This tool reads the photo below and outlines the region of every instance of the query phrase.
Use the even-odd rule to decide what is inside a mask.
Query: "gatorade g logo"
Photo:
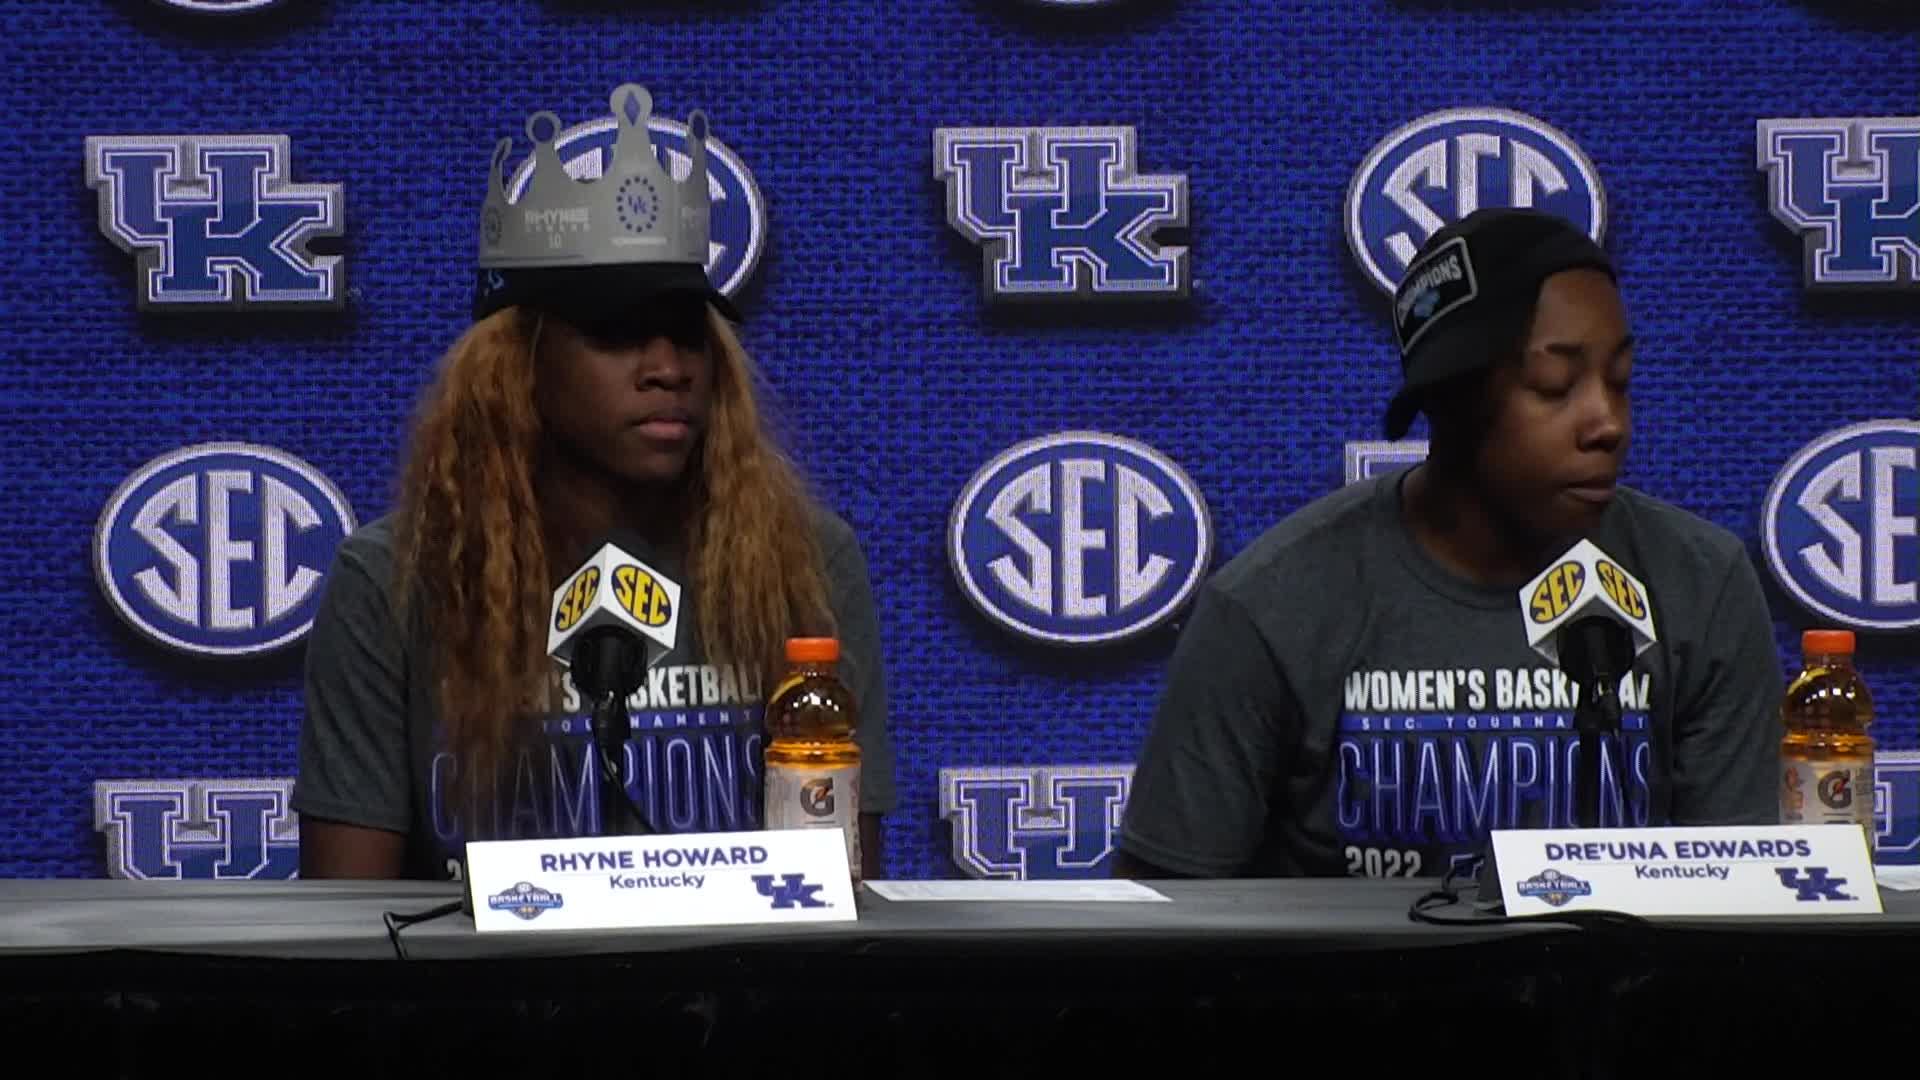
[[[663,587],[649,574],[638,566],[629,564],[616,567],[613,574],[614,595],[621,606],[644,625],[652,627],[664,626],[669,620],[672,613],[670,598]]]
[[[1597,578],[1602,588],[1629,616],[1638,619],[1646,617],[1646,608],[1639,590],[1620,568],[1605,560],[1597,562]]]
[[[598,592],[600,573],[598,567],[588,567],[575,577],[562,600],[555,615],[555,629],[563,633],[576,625],[587,611]]]
[[[1849,809],[1853,804],[1853,791],[1849,772],[1844,769],[1823,774],[1817,785],[1817,795],[1821,802],[1828,807],[1837,810]]]
[[[1802,788],[1802,780],[1799,769],[1789,765],[1783,775],[1782,810],[1784,822],[1797,822],[1802,820],[1805,806],[1805,794]]]
[[[1545,624],[1565,613],[1584,585],[1584,569],[1578,562],[1568,561],[1554,568],[1537,587],[1531,601],[1531,617],[1535,623]]]
[[[835,800],[832,789],[833,783],[832,778],[821,778],[808,781],[800,787],[800,800],[802,808],[808,815],[816,817],[827,817],[833,814],[835,807]]]

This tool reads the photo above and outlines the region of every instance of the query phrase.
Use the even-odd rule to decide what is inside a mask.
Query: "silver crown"
[[[685,181],[675,181],[660,162],[647,129],[653,103],[647,89],[627,83],[614,90],[610,102],[619,134],[603,173],[597,180],[577,180],[566,171],[553,142],[563,130],[559,118],[549,110],[535,113],[527,120],[526,131],[534,147],[532,176],[518,200],[509,203],[503,171],[513,140],[501,138],[493,153],[479,237],[479,267],[499,269],[645,263],[688,263],[704,267],[708,258],[711,214],[705,142],[708,130],[705,114],[695,110],[688,119],[687,147],[692,166]],[[544,120],[549,134],[543,139],[538,132]]]

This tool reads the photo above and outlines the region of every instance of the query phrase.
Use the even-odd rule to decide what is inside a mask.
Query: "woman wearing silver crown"
[[[677,181],[655,156],[647,91],[629,84],[612,96],[618,138],[600,179],[576,181],[561,166],[557,117],[535,114],[532,177],[511,203],[501,174],[511,140],[495,148],[482,218],[473,323],[446,354],[414,424],[397,507],[348,538],[337,552],[308,644],[304,715],[294,805],[302,820],[302,877],[440,878],[458,872],[465,841],[597,835],[592,748],[579,694],[548,655],[549,598],[612,529],[641,538],[645,559],[683,587],[678,637],[628,699],[634,727],[627,760],[629,804],[651,832],[713,832],[761,828],[761,709],[790,636],[836,636],[860,712],[862,877],[880,877],[879,816],[894,804],[885,680],[864,555],[849,525],[815,501],[762,422],[754,365],[731,328],[739,313],[709,281],[705,118],[695,112],[687,127],[688,175]]]

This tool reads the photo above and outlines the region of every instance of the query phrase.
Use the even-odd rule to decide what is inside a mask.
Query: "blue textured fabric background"
[[[949,507],[973,469],[1012,442],[1071,427],[1143,438],[1187,468],[1209,499],[1225,560],[1280,516],[1340,483],[1342,443],[1374,437],[1397,374],[1381,299],[1355,272],[1341,233],[1342,195],[1361,158],[1389,130],[1440,107],[1495,104],[1534,114],[1572,136],[1599,167],[1641,346],[1629,481],[1737,531],[1758,554],[1756,520],[1770,478],[1792,452],[1824,430],[1920,405],[1920,296],[1826,301],[1803,293],[1798,242],[1769,217],[1753,148],[1757,118],[1920,114],[1920,13],[1896,6],[1761,0],[1615,0],[1511,4],[1368,0],[1176,0],[1057,12],[1023,0],[301,0],[239,19],[200,18],[143,0],[31,0],[0,12],[8,121],[0,135],[5,197],[0,521],[0,875],[89,877],[103,872],[88,796],[95,778],[292,775],[299,710],[299,649],[259,664],[184,663],[125,632],[93,584],[87,544],[103,503],[127,474],[156,454],[199,440],[252,440],[295,452],[335,479],[363,522],[383,512],[413,396],[462,324],[482,174],[493,142],[545,108],[571,123],[601,115],[612,86],[638,80],[676,120],[698,106],[754,173],[771,209],[771,242],[744,300],[747,340],[777,386],[803,462],[865,540],[883,612],[903,802],[887,828],[891,875],[952,874],[936,804],[936,769],[948,765],[1131,761],[1145,729],[1173,630],[1121,650],[1061,656],[1025,647],[978,617],[956,588],[941,547]],[[930,156],[936,126],[1137,124],[1142,170],[1189,175],[1196,298],[1178,314],[1000,315],[982,304],[979,253],[948,227]],[[82,165],[88,134],[287,133],[295,180],[345,183],[348,308],[343,315],[140,317],[131,261],[100,234]],[[1862,642],[1887,746],[1915,748],[1920,677],[1911,636]],[[1788,664],[1807,617],[1765,574]]]

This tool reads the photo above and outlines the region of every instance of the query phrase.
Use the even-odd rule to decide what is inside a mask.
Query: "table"
[[[1154,881],[1173,903],[896,903],[862,892],[859,922],[610,933],[476,934],[461,913],[402,930],[408,959],[396,959],[381,914],[416,912],[459,897],[458,885],[425,883],[0,880],[0,1026],[16,1055],[37,1046],[99,1054],[126,1077],[223,1059],[346,1076],[770,1075],[823,1071],[878,1076],[1133,1076],[1156,1061],[1187,1073],[1270,1072],[1323,1051],[1352,1077],[1415,1069],[1437,1074],[1501,1063],[1520,1076],[1723,1075],[1741,1063],[1777,1067],[1806,1053],[1861,1053],[1841,1032],[1905,1031],[1920,965],[1920,894],[1886,892],[1886,915],[1812,919],[1675,919],[1599,929],[1558,922],[1433,927],[1408,918],[1429,881]]]

